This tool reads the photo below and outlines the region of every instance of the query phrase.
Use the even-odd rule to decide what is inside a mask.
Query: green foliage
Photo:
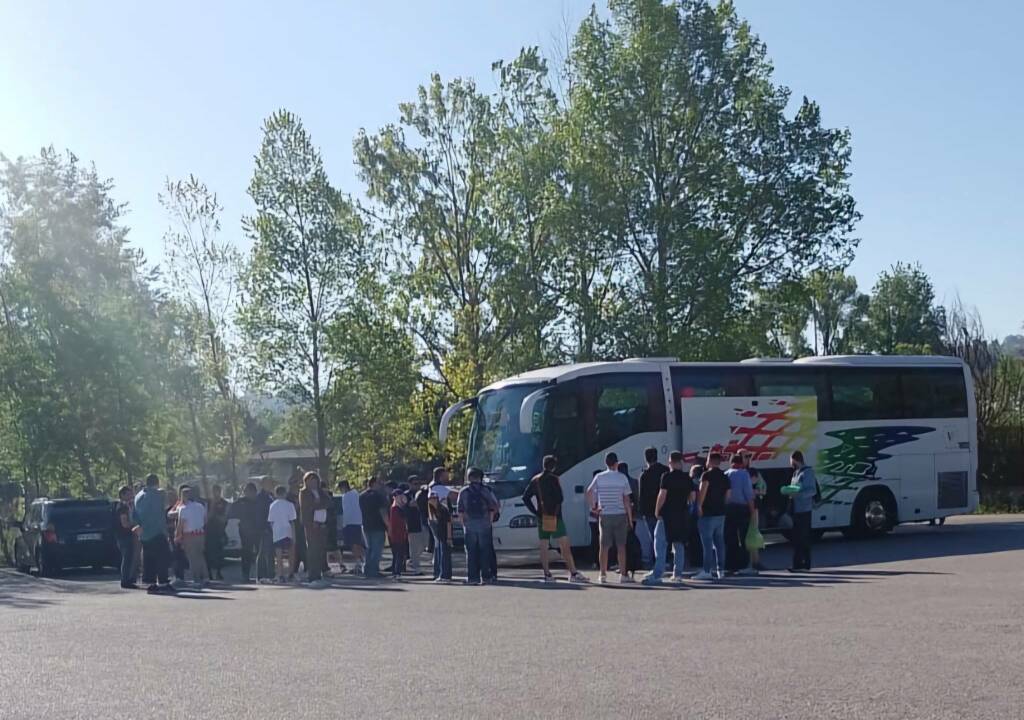
[[[298,117],[282,109],[264,121],[264,135],[249,190],[257,212],[242,223],[253,242],[252,255],[243,277],[244,297],[239,309],[239,326],[250,350],[248,361],[249,377],[263,387],[289,395],[312,408],[316,424],[319,470],[327,478],[328,427],[324,401],[334,381],[334,363],[327,351],[327,332],[345,309],[359,302],[357,280],[365,268],[368,248],[361,223],[350,202],[329,183],[321,157]]]
[[[934,304],[934,291],[930,279],[920,266],[897,263],[890,270],[882,273],[874,286],[867,310],[864,344],[866,350],[883,354],[928,354],[939,351],[942,345],[941,335],[944,324],[944,310]]]

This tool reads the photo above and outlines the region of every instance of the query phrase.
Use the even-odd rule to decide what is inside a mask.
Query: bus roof
[[[493,390],[512,385],[546,383],[577,375],[589,375],[602,371],[634,372],[659,371],[664,367],[748,367],[760,365],[776,367],[788,365],[887,367],[938,367],[963,366],[961,358],[948,356],[912,355],[838,355],[834,356],[815,356],[796,359],[774,358],[752,358],[737,362],[681,362],[674,358],[632,358],[621,361],[609,361],[569,364],[538,369],[512,376],[485,387],[482,391]]]

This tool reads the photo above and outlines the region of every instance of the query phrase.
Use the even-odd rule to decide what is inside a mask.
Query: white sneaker
[[[543,577],[543,582],[548,583],[552,583],[556,582],[554,576],[550,573],[545,573]]]
[[[588,577],[581,573],[577,572],[570,575],[567,581],[571,583],[582,584],[589,584],[590,581]]]
[[[702,571],[697,574],[694,578],[696,580],[706,581],[715,579],[715,576],[711,573],[706,572]]]
[[[601,584],[605,584],[609,581],[607,581],[607,576],[605,573],[601,573],[599,577],[599,583]]]
[[[619,584],[635,584],[635,580],[631,576],[627,575],[621,575],[620,573],[619,580]]]

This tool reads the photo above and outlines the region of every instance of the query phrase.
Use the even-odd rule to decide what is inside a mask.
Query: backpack
[[[484,493],[483,489],[479,483],[471,483],[465,492],[466,496],[465,502],[466,514],[469,519],[482,519],[489,516],[490,504]]]
[[[815,474],[815,489],[813,497],[813,503],[817,505],[821,503],[823,498],[822,495],[820,483],[819,483]]]

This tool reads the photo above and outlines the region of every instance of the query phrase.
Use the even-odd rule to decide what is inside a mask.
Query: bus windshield
[[[469,440],[469,465],[479,467],[493,480],[515,480],[525,478],[535,472],[540,460],[539,437],[520,433],[519,414],[523,399],[539,388],[536,384],[513,386],[483,393],[479,396]]]

